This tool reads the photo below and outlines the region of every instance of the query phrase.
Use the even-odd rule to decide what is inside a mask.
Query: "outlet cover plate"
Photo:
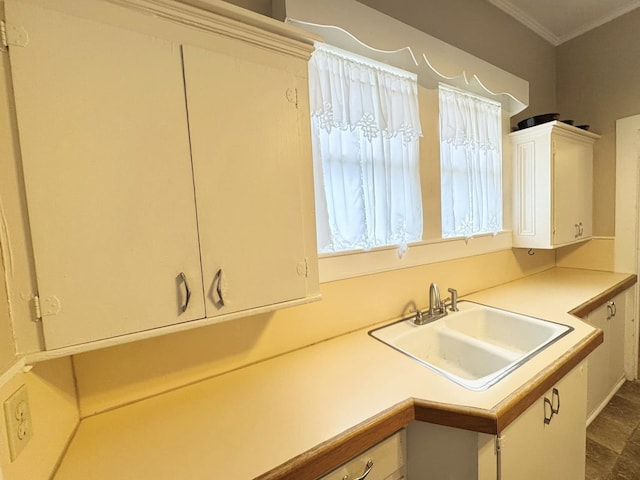
[[[4,403],[5,418],[10,450],[11,461],[14,461],[32,437],[32,425],[31,416],[26,385],[22,385],[19,389],[10,396]]]

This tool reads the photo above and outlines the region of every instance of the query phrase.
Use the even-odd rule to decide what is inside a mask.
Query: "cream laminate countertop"
[[[374,326],[329,340],[247,367],[83,420],[60,466],[55,480],[86,479],[189,479],[314,478],[336,462],[341,462],[417,418],[457,427],[462,417],[468,429],[483,431],[483,425],[476,429],[469,419],[484,418],[499,431],[507,425],[500,418],[505,406],[519,402],[534,385],[548,388],[540,383],[588,342],[595,346],[595,330],[567,312],[590,301],[596,304],[615,291],[635,283],[635,275],[555,268],[545,272],[467,296],[466,299],[571,325],[575,330],[552,345],[486,391],[473,392],[455,384],[369,336],[367,332]]]

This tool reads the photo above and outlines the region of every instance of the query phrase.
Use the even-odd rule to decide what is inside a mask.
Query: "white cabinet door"
[[[185,79],[197,204],[207,316],[210,317],[306,297],[306,276],[301,185],[305,158],[299,155],[299,119],[296,104],[296,78],[290,71],[268,65],[278,63],[269,59],[273,54],[256,48],[251,59],[232,52],[220,52],[186,45],[183,50]]]
[[[23,47],[9,47],[38,289],[42,305],[44,336],[47,350],[204,317],[204,310],[193,187],[180,52],[179,46],[159,39],[9,0],[5,3],[8,22],[25,30],[29,42]],[[184,273],[192,294],[185,313],[186,291],[180,274]]]
[[[553,175],[553,243],[557,245],[569,244],[592,236],[592,221],[593,149],[592,144],[559,134],[552,135]]]
[[[614,391],[617,385],[625,377],[624,360],[625,338],[625,291],[591,312],[586,319],[589,324],[602,330],[604,334],[604,342],[588,356],[589,372],[587,402],[587,410],[589,417],[596,414],[605,404]]]
[[[587,382],[586,363],[575,368],[556,385],[504,430],[500,439],[500,479],[505,480],[585,480],[586,404],[586,388]],[[557,411],[552,416],[552,409]]]

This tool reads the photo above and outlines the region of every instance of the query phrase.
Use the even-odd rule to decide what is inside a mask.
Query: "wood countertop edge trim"
[[[613,298],[620,293],[633,286],[637,281],[637,274],[630,274],[628,277],[617,284],[604,291],[593,298],[567,312],[578,317],[583,318],[587,316],[591,312]]]
[[[433,402],[418,399],[414,399],[415,413],[415,420],[445,426],[458,428],[482,433],[493,434],[497,434],[497,417],[494,411],[479,408]]]
[[[551,365],[542,371],[525,386],[506,398],[493,409],[497,419],[497,433],[501,432],[530,406],[534,403],[568,373],[581,362],[598,346],[604,342],[604,335],[602,330],[596,329]]]
[[[420,421],[484,433],[497,434],[497,419],[495,413],[489,410],[471,407],[459,406],[411,398],[403,401],[345,432],[297,456],[266,473],[255,478],[254,480],[313,480],[327,473],[409,425],[412,421]]]
[[[376,444],[404,428],[415,419],[413,399],[408,399],[387,409],[356,426],[333,438],[297,456],[275,468],[255,478],[255,480],[313,480],[325,474],[367,450]]]

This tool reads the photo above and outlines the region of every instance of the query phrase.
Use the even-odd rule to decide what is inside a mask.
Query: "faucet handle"
[[[417,308],[413,310],[410,312],[415,313],[414,322],[417,325],[422,325],[425,323],[424,316],[423,312],[419,309]]]

